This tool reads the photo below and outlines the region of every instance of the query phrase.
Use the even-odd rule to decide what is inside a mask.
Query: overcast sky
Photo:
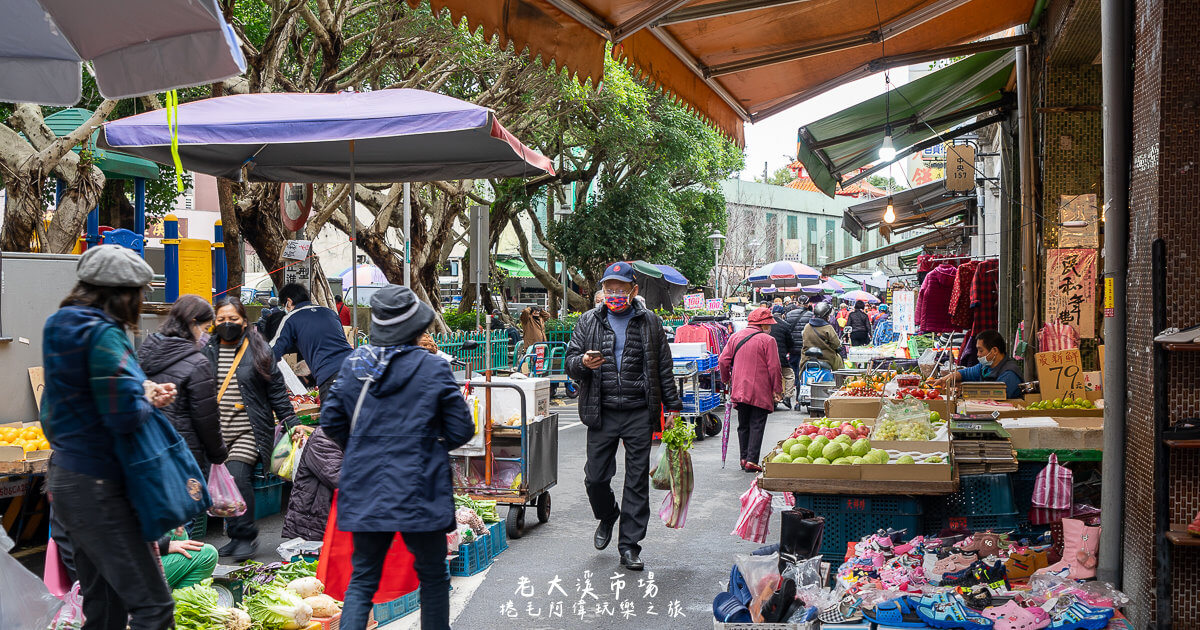
[[[740,178],[747,180],[762,176],[764,162],[768,163],[768,174],[793,161],[796,155],[797,128],[883,93],[885,89],[884,75],[880,73],[837,88],[784,111],[759,123],[745,126],[746,148],[746,166]],[[908,68],[898,68],[890,71],[890,78],[893,86],[902,85],[907,82]],[[904,180],[901,170],[897,165],[894,175],[901,184]]]

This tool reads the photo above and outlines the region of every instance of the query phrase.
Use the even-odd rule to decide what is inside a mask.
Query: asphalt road
[[[621,568],[615,541],[605,551],[594,550],[592,539],[596,525],[583,489],[586,430],[579,422],[574,405],[555,407],[560,415],[559,482],[551,491],[553,504],[550,522],[539,525],[533,510],[527,511],[525,536],[513,541],[488,570],[468,578],[452,578],[451,622],[457,628],[497,628],[504,624],[530,629],[695,628],[711,625],[711,601],[723,587],[736,554],[746,554],[760,546],[731,535],[739,514],[739,499],[752,483],[753,476],[738,469],[736,430],[731,430],[728,463],[722,469],[720,435],[696,443],[691,451],[695,472],[695,487],[684,529],[668,529],[656,515],[666,491],[651,489],[651,514],[648,534],[642,545],[646,570],[638,574]],[[268,563],[279,559],[274,550],[280,542],[281,517],[260,520],[260,548],[255,558]],[[782,411],[769,416],[764,446],[784,438],[800,421],[800,413]],[[419,612],[386,625],[387,630],[419,629]],[[620,496],[624,454],[618,451],[614,491]],[[777,537],[779,525],[778,509],[771,525],[768,543]],[[226,540],[215,531],[206,541],[220,546]]]

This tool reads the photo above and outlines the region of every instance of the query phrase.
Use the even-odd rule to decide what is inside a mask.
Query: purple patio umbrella
[[[881,301],[877,297],[863,290],[855,290],[844,293],[841,297],[848,300],[855,301],[861,300],[868,303],[878,303]]]
[[[746,282],[752,286],[793,286],[808,281],[818,281],[821,273],[811,267],[795,261],[774,261],[754,270],[747,277]]]
[[[356,178],[374,182],[438,181],[467,178],[520,177],[555,173],[549,159],[521,143],[500,124],[490,109],[437,93],[408,89],[397,89],[366,92],[239,94],[180,104],[174,130],[168,124],[166,110],[157,110],[105,123],[100,133],[99,145],[166,164],[173,163],[173,135],[177,142],[177,155],[186,169],[231,179],[270,182],[351,183],[351,199]],[[405,188],[405,234],[409,234],[409,194]],[[351,222],[352,253],[357,260],[356,222]],[[357,274],[353,274],[354,308],[358,305]]]

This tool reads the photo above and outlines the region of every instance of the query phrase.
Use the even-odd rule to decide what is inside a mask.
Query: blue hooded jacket
[[[448,452],[468,442],[475,432],[473,419],[448,363],[420,346],[405,345],[388,347],[362,346],[355,350],[342,365],[337,381],[322,406],[321,425],[328,437],[344,449],[337,504],[338,528],[350,532],[417,532],[450,531],[455,525],[452,480]],[[354,411],[365,383],[368,388],[356,423],[351,427]]]

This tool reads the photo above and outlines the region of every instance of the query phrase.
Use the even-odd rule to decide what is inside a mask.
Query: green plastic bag
[[[654,460],[656,463],[650,472],[652,486],[656,489],[663,490],[667,490],[671,488],[671,479],[668,454],[669,448],[661,442]]]
[[[291,431],[284,430],[278,438],[272,453],[271,464],[271,471],[277,475],[282,476],[280,472],[284,464],[292,454],[295,448],[291,438]]]

